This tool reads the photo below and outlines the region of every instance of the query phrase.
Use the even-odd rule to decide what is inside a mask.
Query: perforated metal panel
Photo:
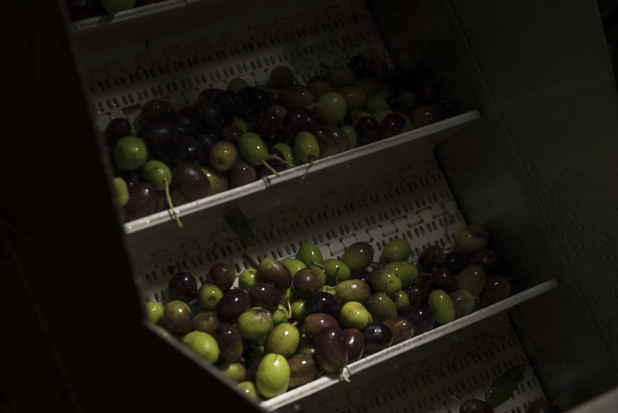
[[[295,255],[301,242],[309,241],[318,245],[325,258],[339,257],[349,245],[358,241],[369,242],[374,248],[376,262],[384,245],[395,237],[406,239],[412,244],[414,260],[427,245],[438,245],[448,248],[452,244],[454,236],[465,224],[442,174],[435,161],[427,161],[415,168],[405,168],[392,175],[379,176],[351,186],[343,186],[339,191],[299,200],[287,209],[278,208],[274,211],[266,211],[265,215],[255,216],[249,208],[247,214],[254,217],[257,238],[255,245],[247,249],[232,230],[226,226],[209,234],[215,242],[211,248],[201,248],[197,245],[194,252],[183,250],[181,261],[165,261],[163,265],[157,265],[155,255],[155,268],[142,273],[146,282],[141,285],[145,298],[165,301],[166,297],[164,290],[171,276],[181,270],[190,272],[204,281],[208,269],[217,262],[224,261],[234,265],[239,273],[250,266],[241,256],[246,252],[258,262],[266,256],[281,259]],[[180,247],[168,244],[159,246],[168,250]],[[184,240],[184,246],[191,240]],[[296,181],[290,185],[298,186]]]
[[[437,244],[449,251],[455,234],[467,224],[432,153],[437,142],[444,140],[480,117],[479,112],[470,112],[391,140],[317,162],[301,186],[302,167],[178,208],[184,227],[179,229],[167,211],[125,225],[128,249],[136,264],[136,281],[143,300],[167,301],[166,286],[171,276],[178,271],[190,272],[204,284],[206,271],[217,262],[231,263],[239,273],[250,266],[242,257],[245,253],[257,261],[267,256],[279,259],[294,256],[302,241],[317,243],[325,258],[341,256],[346,247],[359,240],[372,244],[377,260],[384,245],[394,238],[406,238],[414,248],[411,258],[414,262],[424,247]],[[176,107],[195,103],[200,91],[210,87],[225,88],[228,81],[239,76],[250,84],[265,83],[271,69],[280,63],[292,67],[300,84],[332,65],[343,64],[357,54],[381,56],[392,64],[374,24],[362,1],[340,2],[322,0],[291,5],[284,1],[270,1],[268,13],[256,13],[260,6],[251,1],[231,1],[225,7],[207,2],[169,2],[161,6],[169,15],[146,9],[121,15],[114,21],[90,22],[72,25],[73,47],[96,129],[103,130],[112,118],[127,117],[136,129],[141,125],[140,106],[152,98],[166,98]],[[264,408],[279,408],[287,412],[406,412],[457,412],[458,407],[448,394],[461,398],[481,397],[493,379],[513,365],[528,362],[525,354],[508,321],[507,312],[497,312],[481,322],[467,323],[412,350],[386,357],[370,368],[353,374],[352,383],[339,383],[309,395],[301,395],[287,404],[265,403]],[[253,223],[257,236],[255,244],[247,247],[223,220],[224,213],[239,206]],[[516,395],[496,411],[523,413],[523,407],[542,392],[530,368]],[[234,8],[245,8],[242,17],[229,17]],[[140,25],[132,25],[132,18],[139,19]]]
[[[153,98],[166,98],[176,107],[195,103],[200,91],[212,87],[225,89],[229,80],[240,77],[251,85],[266,83],[271,70],[280,63],[294,68],[296,81],[304,85],[310,77],[324,72],[326,67],[345,63],[355,55],[379,55],[392,65],[391,60],[363,3],[356,1],[347,2],[319,1],[299,5],[294,13],[290,14],[289,5],[270,3],[267,13],[245,15],[232,12],[235,8],[248,9],[256,6],[243,1],[228,3],[225,12],[203,2],[193,2],[187,5],[170,4],[158,14],[150,15],[149,8],[135,9],[123,19],[122,13],[117,22],[87,23],[73,27],[74,46],[77,54],[77,61],[87,99],[90,103],[96,127],[102,130],[113,117],[127,117],[137,129],[140,125],[140,106]],[[161,33],[155,33],[139,26],[131,26],[130,15],[141,16],[147,23],[160,26]]]
[[[349,383],[341,382],[314,395],[309,396],[279,409],[283,413],[369,413],[378,412],[401,413],[458,413],[460,406],[451,396],[463,401],[472,398],[484,400],[485,394],[496,378],[512,367],[528,363],[527,357],[516,334],[508,320],[508,313],[501,313],[493,317],[475,324],[469,328],[442,339],[433,341],[411,352],[402,354],[368,370],[352,375]],[[524,413],[528,404],[537,398],[545,397],[532,368],[528,366],[521,381],[510,398],[496,408],[496,413]]]

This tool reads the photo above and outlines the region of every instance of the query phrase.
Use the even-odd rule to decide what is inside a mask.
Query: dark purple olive
[[[441,289],[447,292],[452,292],[456,290],[457,284],[457,280],[455,276],[448,270],[444,268],[436,268],[432,273],[431,277],[434,284],[438,289]]]
[[[427,281],[416,281],[404,290],[408,294],[409,300],[409,305],[413,306],[417,304],[426,304],[428,300],[429,295],[434,289],[431,282]]]
[[[180,108],[175,112],[168,116],[166,118],[174,122],[183,132],[186,136],[195,134],[197,130],[197,124],[195,120],[195,114],[193,106],[185,106]]]
[[[369,281],[371,273],[372,272],[364,270],[366,271],[361,271],[353,275],[353,278],[359,279],[367,284],[369,284]]]
[[[219,93],[215,98],[215,104],[221,109],[223,120],[230,120],[235,117],[240,115],[244,109],[244,101],[242,97],[237,93],[230,90],[226,90]]]
[[[220,350],[219,360],[230,362],[236,362],[241,358],[243,351],[243,339],[237,327],[229,323],[221,323],[216,329],[213,336],[217,342]]]
[[[406,121],[404,117],[399,113],[394,112],[386,115],[383,119],[380,125],[384,138],[387,138],[398,135],[406,131]]]
[[[391,331],[393,335],[393,340],[392,345],[394,345],[407,340],[411,338],[414,334],[414,325],[411,319],[407,317],[403,316],[399,316],[392,318],[388,319],[383,322]]]
[[[262,282],[256,282],[248,288],[248,293],[251,298],[251,307],[261,307],[267,309],[276,308],[281,300],[281,293],[279,289],[274,286],[274,285]]]
[[[317,335],[323,328],[330,327],[340,328],[339,322],[333,317],[327,314],[319,313],[310,314],[303,319],[302,333],[309,339],[314,339]]]
[[[388,326],[382,323],[377,323],[373,322],[368,324],[363,331],[364,341],[364,350],[366,354],[372,354],[387,348],[393,344],[393,336],[392,332]]]
[[[306,354],[296,354],[287,359],[290,371],[290,380],[288,386],[289,389],[295,388],[305,384],[317,378],[319,372],[314,357]]]
[[[228,290],[218,302],[216,308],[216,312],[221,322],[225,322],[234,323],[242,313],[250,309],[251,304],[251,300],[248,293],[243,290]]]
[[[259,165],[256,169],[257,180],[263,178],[273,174],[272,170],[263,165]],[[267,162],[271,168],[278,172],[284,171],[287,167],[286,164],[276,159],[272,159]],[[268,150],[268,155],[278,157],[282,159],[284,158],[283,154],[277,149],[270,147]]]
[[[157,155],[165,155],[175,147],[177,141],[183,134],[180,128],[172,121],[163,119],[158,119],[144,124],[137,132],[137,136],[145,142],[149,150],[153,152]]]
[[[289,144],[293,142],[294,137],[301,131],[310,131],[318,122],[317,115],[305,109],[299,108],[293,108],[288,110],[281,123],[280,137],[281,141]]]
[[[123,207],[126,221],[131,221],[148,216],[154,213],[157,202],[157,192],[155,187],[150,183],[146,181],[143,181],[133,185],[129,192],[129,199],[126,205]]]
[[[464,252],[458,251],[451,251],[447,253],[444,261],[441,267],[448,270],[455,275],[459,274],[463,269],[470,265],[470,254]]]
[[[310,266],[301,269],[295,274],[292,280],[292,286],[293,290],[298,297],[305,298],[312,294],[320,291],[325,286],[326,278],[325,273],[319,268],[314,266]]]
[[[429,331],[434,328],[435,322],[435,317],[432,312],[430,308],[425,304],[417,304],[410,307],[401,312],[401,315],[406,317],[410,319],[414,325],[414,335],[417,336],[425,332]]]
[[[199,96],[198,97],[198,102],[202,102],[212,104],[214,104],[218,95],[224,91],[222,89],[214,88],[209,88],[200,92]]]
[[[319,158],[322,159],[334,155],[338,153],[337,148],[337,142],[334,135],[329,128],[319,124],[313,126],[311,132],[317,140],[319,147]]]
[[[217,263],[210,267],[208,274],[208,279],[209,283],[215,285],[223,291],[229,290],[232,286],[234,282],[236,273],[235,269],[232,265],[225,263]]]
[[[195,137],[201,144],[201,150],[200,159],[208,160],[210,155],[210,151],[212,147],[217,140],[217,139],[214,133],[210,132],[211,133],[201,133],[196,135]]]
[[[305,308],[309,314],[319,313],[323,313],[328,314],[338,319],[341,311],[341,306],[338,300],[331,293],[321,291],[310,295],[305,299]]]
[[[361,359],[364,354],[364,337],[363,333],[359,330],[354,328],[347,328],[342,331],[345,337],[346,341],[348,356],[348,363],[350,363]]]
[[[444,262],[446,258],[446,254],[442,248],[434,245],[426,248],[422,251],[418,259],[417,264],[417,268],[421,271],[428,272],[432,272],[434,268],[438,267],[442,267]]]
[[[355,78],[361,80],[359,79],[364,79],[370,77],[371,73],[367,62],[367,58],[364,56],[359,55],[352,57],[348,63],[348,68],[355,74]]]
[[[174,165],[182,163],[187,163],[197,165],[205,163],[208,159],[204,157],[205,151],[203,147],[204,144],[194,137],[192,136],[182,136],[177,139],[174,148],[167,154],[162,157],[162,160],[169,165]]]
[[[370,144],[378,141],[383,138],[381,126],[374,117],[370,116],[366,116],[359,119],[356,124],[354,128],[357,134],[358,146]]]
[[[351,148],[351,144],[350,140],[348,136],[342,129],[335,125],[324,125],[325,128],[328,129],[335,140],[337,149],[337,153],[341,153],[346,151]]]
[[[397,95],[394,94],[390,94],[384,98],[388,105],[389,109],[393,111],[394,112],[400,112],[401,106]],[[404,122],[405,124],[405,120],[404,118]]]
[[[479,304],[484,307],[494,304],[507,298],[510,294],[510,282],[508,278],[500,275],[487,276],[485,286],[480,296],[480,300]]]
[[[287,267],[279,261],[273,258],[267,257],[260,262],[257,270],[261,277],[262,281],[273,285],[281,291],[287,290],[292,285],[292,275]]]
[[[223,112],[219,107],[212,103],[201,102],[197,102],[194,106],[194,115],[197,122],[199,124],[204,128],[208,129],[213,128],[220,126],[223,122]]]
[[[243,161],[240,161],[235,164],[227,173],[230,185],[230,188],[235,188],[249,184],[255,182],[257,177],[257,173],[255,168],[249,164]]]
[[[481,266],[485,271],[487,276],[491,275],[495,275],[504,270],[499,255],[494,252],[490,250],[481,250],[473,255],[470,259],[470,264],[475,264]]]
[[[326,373],[336,373],[341,372],[346,365],[348,361],[346,340],[344,335],[337,327],[326,327],[319,331],[314,340],[315,346],[315,357],[319,368]]]
[[[125,180],[126,183],[129,190],[130,190],[138,183],[144,181],[143,177],[139,171],[128,171],[120,169],[118,171],[118,175]]]
[[[105,130],[106,142],[109,146],[113,148],[119,139],[131,135],[132,131],[132,127],[130,123],[127,119],[123,118],[115,118],[109,122]]]
[[[249,360],[248,362],[248,366],[246,370],[246,380],[250,381],[255,382],[256,373],[260,363],[264,357],[260,356]]]
[[[225,140],[232,143],[236,145],[240,136],[244,133],[242,129],[238,126],[234,125],[226,125],[221,128],[219,132],[219,137],[221,140]]]
[[[204,332],[213,336],[216,329],[220,324],[220,322],[215,312],[202,312],[197,314],[194,318],[194,330]]]
[[[186,163],[182,163],[175,166],[172,172],[172,184],[188,201],[192,201],[206,197],[209,195],[211,190],[209,180],[199,166]]]
[[[141,110],[141,114],[142,118],[145,122],[149,122],[163,118],[175,112],[175,110],[168,99],[154,99],[147,102],[142,106]]]
[[[173,275],[168,284],[168,290],[171,300],[180,300],[186,303],[190,303],[197,295],[198,288],[196,280],[194,276],[188,273],[181,272]]]
[[[246,119],[250,119],[252,118],[262,111],[267,109],[270,105],[270,99],[268,94],[264,89],[253,86],[241,88],[237,93],[244,103],[241,115]]]

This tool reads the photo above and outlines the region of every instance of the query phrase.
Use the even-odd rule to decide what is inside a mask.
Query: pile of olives
[[[488,233],[483,227],[471,226],[457,232],[452,252],[445,253],[441,247],[429,246],[419,256],[416,264],[409,261],[412,253],[411,245],[407,240],[396,238],[385,244],[378,261],[374,263],[374,249],[369,243],[357,242],[349,246],[338,259],[324,258],[318,246],[309,242],[300,243],[296,256],[278,260],[267,257],[237,275],[234,266],[219,262],[209,269],[206,282],[199,286],[194,275],[180,272],[172,276],[167,289],[168,303],[147,302],[147,313],[151,321],[159,325],[164,334],[176,337],[206,360],[218,366],[225,375],[238,382],[238,386],[255,398],[268,399],[309,382],[325,374],[332,374],[344,378],[343,371],[347,364],[465,316],[473,311],[504,299],[511,293],[509,279],[502,274],[504,267],[500,257],[487,247]]]
[[[195,104],[176,109],[166,99],[154,99],[141,106],[142,125],[134,132],[131,123],[123,118],[113,119],[105,129],[106,147],[116,171],[115,184],[118,202],[123,208],[125,222],[144,217],[163,210],[248,184],[269,175],[305,164],[305,173],[315,160],[322,159],[445,119],[447,114],[436,90],[425,85],[412,83],[413,75],[400,69],[390,69],[383,58],[356,56],[345,66],[330,67],[322,75],[311,78],[304,87],[295,83],[294,73],[287,66],[277,66],[270,72],[267,84],[252,86],[240,78],[229,80],[226,90],[211,88],[202,90]]]

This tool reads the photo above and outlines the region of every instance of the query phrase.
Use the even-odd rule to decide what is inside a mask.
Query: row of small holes
[[[334,218],[341,212],[334,208],[324,213],[317,214],[318,219],[322,221],[326,220],[328,212]],[[219,258],[216,250],[212,250],[203,254],[207,257],[208,261],[215,261]],[[296,253],[296,246],[294,245],[284,247],[288,256]],[[276,252],[271,250],[271,255],[275,258],[283,258],[284,255],[280,248]],[[319,244],[324,242],[324,237],[320,234],[313,237],[314,243]],[[152,282],[158,279],[155,272],[146,275],[147,281]],[[224,249],[220,249],[223,256],[233,253],[231,247],[227,245],[227,251]],[[264,232],[263,235],[266,240],[269,236],[274,239],[276,235],[271,228],[270,233]],[[355,209],[353,203],[351,203],[343,206],[344,210],[348,211]],[[347,227],[340,227],[339,229],[342,235],[349,234],[350,232]],[[363,228],[362,223],[351,223],[356,231]],[[380,220],[388,219],[388,212],[378,214]],[[425,224],[430,231],[432,226],[436,230],[438,228],[434,221],[430,224]],[[242,243],[235,245],[237,252],[245,249]],[[367,223],[370,225],[376,223],[375,217],[371,216]],[[412,184],[408,185],[409,188],[419,188],[413,181]],[[373,196],[374,202],[380,200],[380,196],[378,195]],[[279,229],[279,233],[283,232],[286,235],[288,231],[284,228]],[[336,230],[332,230],[333,238],[337,238]],[[328,231],[325,235],[328,240],[332,239]],[[435,244],[439,243],[444,246],[445,244],[444,240],[440,240]],[[200,256],[197,260],[203,265],[204,263]],[[408,236],[404,233],[404,238],[412,238],[408,232]],[[237,271],[241,271],[240,266],[235,264]],[[161,293],[161,297],[165,298],[165,294]],[[169,268],[170,276],[173,271]],[[391,211],[395,216],[396,214],[392,209]],[[443,227],[443,222],[441,219],[440,223]],[[248,268],[247,263],[244,263],[246,268]],[[186,267],[186,262],[183,262],[184,266]],[[293,223],[289,226],[293,228]],[[416,253],[420,253],[417,248]],[[424,231],[421,225],[420,229]],[[195,261],[193,266],[196,266]]]
[[[98,88],[91,84],[91,92],[96,93],[108,89],[112,89],[109,80],[105,80],[104,83],[98,81]],[[156,73],[154,68],[150,68],[150,74],[148,69],[141,69],[141,72],[146,79],[150,79],[151,76],[156,78]],[[139,71],[136,71],[128,75],[130,81],[134,83],[142,80]],[[162,75],[172,73],[169,65],[167,63],[158,67],[159,71]],[[120,83],[126,84],[126,74],[117,78],[113,79],[116,86],[120,86]],[[209,73],[212,81],[222,79],[218,70],[213,73]],[[215,53],[218,59],[221,60],[221,57],[227,58],[227,54],[225,50],[221,50]],[[271,57],[270,59],[266,58],[264,59],[267,66],[276,64],[276,61]],[[184,69],[183,61],[173,62],[177,71],[179,67]],[[288,34],[283,34],[284,40],[289,41],[294,41],[293,37]],[[355,35],[357,39],[365,41],[365,36],[362,32]],[[98,106],[99,111],[96,110],[97,106],[92,106],[96,113],[103,112],[102,105],[100,102]],[[371,37],[380,36],[374,31],[367,31],[368,36]],[[340,47],[337,41],[330,40],[331,47]],[[193,68],[195,61],[192,64],[191,57],[186,59],[187,64]],[[109,109],[119,106],[117,100],[115,100],[115,105],[113,105],[108,102]],[[350,42],[349,35],[341,39],[345,44]],[[229,71],[231,76],[235,76],[234,68],[230,66]],[[127,101],[127,98],[123,95],[121,99],[123,103]],[[311,53],[305,53],[308,54],[314,54],[316,49],[310,48]],[[232,56],[236,55],[232,49],[228,50]],[[237,53],[240,53],[239,48],[241,47],[237,45]],[[274,38],[271,38],[271,42],[275,45]],[[257,60],[257,64],[261,69],[261,64]],[[153,91],[153,95],[157,97],[156,91]],[[161,86],[159,86],[159,91],[162,95]],[[250,43],[249,45],[249,49],[253,50]],[[213,59],[209,57],[208,61],[213,61]],[[277,39],[280,43],[280,34]],[[245,72],[248,69],[245,63]],[[328,26],[332,31],[332,26],[328,25]],[[280,62],[284,61],[280,57]],[[187,84],[190,84],[190,80],[188,80]],[[167,85],[168,90],[171,88]],[[255,64],[251,65],[255,68]],[[240,65],[236,66],[240,69]],[[245,50],[248,50],[245,45]],[[230,76],[227,73],[226,77]]]
[[[330,212],[331,216],[335,218],[339,211],[333,209],[323,214],[317,214],[318,219],[322,222],[327,219],[326,213]],[[416,233],[417,237],[426,234],[425,229],[421,226],[414,229]],[[426,224],[426,227],[430,232],[438,229],[436,223],[432,222],[431,224]],[[376,221],[375,217],[371,216],[366,219],[367,225],[375,225]],[[356,232],[363,227],[361,223],[352,223]],[[378,218],[382,221],[388,219],[388,214],[384,214],[380,213]],[[341,235],[344,235],[350,231],[340,227]],[[354,210],[354,206],[351,204],[346,205],[346,210]],[[283,234],[287,234],[288,232],[285,228],[279,229]],[[264,237],[266,241],[269,241],[269,235],[264,232]],[[313,219],[304,222],[309,226],[309,223],[314,224]],[[270,238],[274,240],[275,236],[271,229]],[[404,232],[404,238],[413,238],[409,232],[406,237]],[[439,222],[442,227],[444,226],[444,222],[441,218]],[[226,257],[227,253],[222,249],[222,255]],[[327,232],[326,236],[330,241],[331,237]],[[216,252],[213,252],[215,261],[217,258]],[[231,255],[233,253],[228,246],[228,251]],[[321,242],[323,242],[323,236],[319,235]],[[294,222],[290,225],[294,230]],[[336,238],[336,234],[333,230],[333,234]],[[213,258],[208,257],[209,261]],[[241,252],[239,250],[235,252]]]
[[[365,405],[358,406],[365,412],[380,406],[382,400],[389,400],[394,402],[398,399],[395,394],[400,397],[409,393],[413,393],[421,387],[417,383],[422,383],[426,386],[441,380],[454,372],[460,371],[466,367],[461,361],[457,361],[449,364],[439,371],[433,370],[426,375],[414,378],[416,379],[407,383],[408,389],[404,387],[391,389],[385,394],[378,394],[372,399],[367,401]],[[423,410],[430,408],[434,406],[441,401],[449,398],[451,393],[461,393],[466,391],[471,387],[477,387],[480,381],[474,376],[469,378],[467,383],[465,382],[454,383],[454,392],[450,388],[442,390],[442,394],[437,393],[426,395],[424,399],[420,399],[409,405],[404,407],[402,411],[411,412],[419,411],[416,408]],[[527,391],[526,386],[531,390],[538,386],[529,380],[520,385],[516,390],[518,393]],[[481,372],[477,374],[483,381],[490,376],[485,372]],[[350,412],[358,411],[360,410],[355,406],[345,411]],[[478,363],[483,363],[484,359],[475,357]],[[518,407],[511,412],[521,412],[520,408]],[[506,368],[510,368],[512,363],[505,363]]]

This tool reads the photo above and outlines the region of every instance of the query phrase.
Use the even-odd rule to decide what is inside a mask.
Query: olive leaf
[[[237,234],[246,245],[251,245],[255,240],[256,236],[251,224],[247,218],[241,210],[237,207],[227,213],[224,218],[233,231]]]
[[[522,379],[524,371],[527,366],[526,364],[511,368],[495,380],[486,393],[485,398],[486,402],[494,408],[508,399]]]

